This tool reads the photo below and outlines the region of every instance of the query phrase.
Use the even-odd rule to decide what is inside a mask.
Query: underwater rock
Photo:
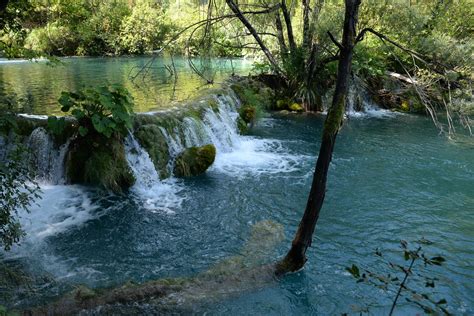
[[[170,176],[167,167],[168,162],[170,158],[168,145],[164,136],[158,125],[148,124],[139,127],[134,133],[135,137],[143,148],[147,151],[161,179],[167,178]]]
[[[215,145],[209,144],[199,147],[192,147],[188,148],[176,157],[174,171],[174,175],[178,177],[182,177],[195,176],[203,173],[211,166],[215,159],[216,154],[216,150]]]
[[[283,226],[272,221],[266,220],[254,224],[250,232],[249,238],[237,255],[226,258],[219,262],[208,270],[193,276],[153,280],[140,284],[128,282],[119,287],[92,289],[80,285],[74,290],[66,294],[53,303],[22,311],[24,315],[73,315],[77,314],[86,315],[104,314],[109,315],[176,314],[189,314],[197,304],[203,304],[216,300],[221,300],[230,296],[236,295],[268,286],[276,281],[274,263],[265,263],[273,260],[276,247],[284,238]]]
[[[66,174],[67,182],[73,184],[88,184],[101,186],[114,192],[121,192],[131,186],[135,183],[135,179],[126,159],[123,141],[119,135],[112,136],[111,138],[106,138],[100,135],[90,133],[85,137],[78,137],[71,142],[70,150],[66,158]]]

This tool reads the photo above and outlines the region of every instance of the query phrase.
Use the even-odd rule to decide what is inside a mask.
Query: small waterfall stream
[[[137,181],[131,189],[134,194],[138,196],[144,208],[153,212],[162,212],[170,214],[174,214],[176,209],[179,209],[185,197],[179,194],[183,189],[182,184],[173,178],[164,180],[160,180],[159,176],[151,159],[146,151],[142,148],[134,137],[131,132],[125,140],[126,156],[128,162]]]
[[[37,179],[41,182],[55,185],[65,183],[65,158],[69,148],[70,140],[68,140],[58,148],[55,148],[54,142],[50,134],[42,127],[35,128],[27,140],[27,144],[29,156],[29,162],[35,171]]]

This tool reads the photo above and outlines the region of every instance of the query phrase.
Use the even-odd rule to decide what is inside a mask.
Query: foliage
[[[127,17],[123,22],[121,26],[120,39],[120,44],[122,52],[130,54],[143,54],[143,53],[155,50],[162,45],[166,36],[170,31],[170,26],[163,13],[160,8],[148,1],[140,1],[133,9],[130,16]]]
[[[5,161],[0,163],[0,246],[7,250],[9,250],[13,244],[17,243],[24,234],[18,219],[18,211],[22,209],[27,211],[35,199],[39,198],[40,189],[34,178],[34,176],[28,168],[23,159],[25,155],[26,150],[22,145],[17,145],[15,149],[11,151]]]
[[[59,100],[61,107],[61,111],[66,113],[70,111],[72,115],[76,118],[79,124],[79,134],[84,137],[91,132],[96,132],[108,138],[115,134],[119,134],[124,135],[132,126],[133,101],[129,93],[125,88],[117,85],[94,88],[86,88],[77,92],[63,92]],[[52,116],[48,118],[48,127],[57,134],[61,133],[65,125],[65,119]]]
[[[427,314],[440,314],[451,315],[446,308],[447,301],[443,298],[439,299],[434,299],[431,293],[424,291],[434,289],[438,280],[427,272],[418,271],[423,267],[432,266],[440,266],[446,261],[444,257],[440,256],[428,256],[423,250],[421,244],[428,245],[433,243],[428,240],[423,238],[415,242],[420,245],[410,249],[408,242],[401,240],[402,257],[404,261],[408,262],[408,265],[399,263],[400,260],[388,261],[379,249],[376,249],[375,255],[385,261],[391,272],[382,271],[377,271],[372,268],[362,268],[354,264],[346,269],[358,282],[376,287],[390,293],[394,293],[394,298],[389,315],[391,315],[398,303],[399,298],[404,297],[407,302],[419,307]],[[416,264],[421,262],[422,266],[418,265],[418,269],[415,273]],[[419,286],[423,286],[426,290],[421,290]],[[369,311],[368,308],[364,308],[365,313]],[[411,285],[407,284],[411,281]]]
[[[49,23],[46,26],[34,29],[28,36],[25,41],[25,47],[34,51],[39,51],[49,55],[74,55],[78,40],[75,33],[73,33],[69,27],[61,25],[55,22]]]
[[[114,2],[106,1],[102,1],[98,6],[92,15],[82,23],[78,25],[79,38],[81,39],[76,51],[76,55],[90,55],[94,56],[101,55],[111,55],[118,54],[123,49],[121,46],[121,30],[123,21],[130,15],[130,9],[124,2],[118,1]]]
[[[31,2],[26,0],[19,0],[17,1],[10,1],[6,9],[2,12],[0,12],[0,54],[2,54],[6,57],[24,56],[29,58],[38,57],[35,52],[25,49],[23,45],[24,40],[27,35],[27,31],[22,25],[24,20],[27,19],[33,8]]]

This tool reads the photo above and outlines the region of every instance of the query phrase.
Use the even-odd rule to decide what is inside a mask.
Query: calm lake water
[[[205,76],[214,80],[214,85],[209,85],[190,68],[187,58],[174,58],[177,79],[174,85],[175,78],[166,67],[172,68],[172,58],[158,57],[145,72],[132,81],[132,76],[149,62],[151,57],[114,58],[62,58],[60,64],[52,66],[45,61],[33,62],[21,60],[10,60],[0,59],[0,96],[15,96],[19,102],[22,112],[37,114],[62,114],[57,101],[63,91],[76,91],[85,86],[96,86],[110,84],[122,84],[129,90],[135,100],[135,112],[143,112],[168,108],[175,104],[193,97],[204,89],[215,87],[233,73],[245,75],[250,72],[252,65],[252,60],[236,59],[213,59],[212,70],[205,71]],[[208,69],[198,60],[193,60],[198,69]]]
[[[286,237],[265,260],[270,262],[283,256],[288,248],[304,209],[309,190],[324,117],[309,115],[274,115],[263,118],[247,137],[225,129],[215,132],[231,137],[231,147],[218,149],[215,163],[204,175],[183,180],[173,179],[158,182],[146,193],[139,186],[121,197],[83,186],[43,185],[43,198],[30,214],[23,214],[22,222],[28,235],[21,245],[7,255],[8,261],[23,265],[34,275],[33,290],[1,294],[0,304],[19,308],[47,301],[79,284],[95,287],[111,286],[130,281],[141,282],[158,278],[192,276],[209,269],[225,258],[238,254],[249,237],[252,225],[265,219],[283,225]],[[433,243],[424,246],[426,254],[444,256],[447,261],[443,267],[416,265],[414,270],[436,279],[436,289],[425,288],[425,283],[413,280],[407,284],[421,293],[430,292],[436,300],[446,298],[449,312],[458,315],[473,315],[474,310],[474,144],[470,138],[463,142],[453,141],[439,135],[428,118],[375,111],[370,114],[349,117],[338,138],[328,180],[328,190],[313,245],[308,252],[309,260],[304,270],[264,286],[222,298],[201,300],[186,312],[216,315],[333,315],[344,313],[358,314],[357,309],[368,307],[372,314],[387,315],[395,293],[355,281],[344,269],[353,264],[382,273],[394,273],[383,260],[405,264],[399,244],[402,239],[411,242],[424,238]],[[397,310],[399,315],[423,313],[402,299]],[[383,259],[374,254],[376,247],[384,253]],[[149,207],[152,197],[159,207]],[[101,60],[84,62],[101,64]],[[22,64],[8,67],[26,67]]]

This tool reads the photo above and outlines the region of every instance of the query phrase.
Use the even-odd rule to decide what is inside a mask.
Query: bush
[[[21,144],[17,144],[15,149],[9,154],[5,161],[0,161],[0,186],[1,190],[0,199],[0,247],[3,247],[6,251],[10,250],[12,245],[19,242],[20,238],[24,236],[24,233],[19,222],[18,215],[18,211],[22,209],[28,211],[34,200],[40,197],[40,189],[32,173],[28,168],[24,160],[26,150]]]
[[[154,50],[160,47],[163,43],[167,34],[171,28],[169,23],[166,19],[164,14],[160,8],[147,1],[140,1],[133,9],[131,15],[126,18],[121,25],[120,40],[120,46],[122,53],[135,54],[142,54],[146,52]]]
[[[79,124],[79,134],[83,137],[92,132],[97,133],[109,138],[114,134],[124,135],[132,126],[132,118],[133,108],[132,97],[126,89],[118,85],[104,86],[97,88],[86,88],[76,93],[72,92],[62,92],[59,102],[61,106],[61,111],[66,113],[70,111],[72,115],[76,118]],[[48,126],[54,133],[58,134],[62,132],[65,119],[52,116],[48,118]]]
[[[76,52],[77,55],[112,55],[117,53],[120,49],[120,34],[122,22],[126,19],[130,12],[125,3],[121,2],[113,3],[107,1],[100,4],[94,14],[82,24],[78,26],[78,30],[81,42]]]
[[[77,48],[79,39],[75,33],[68,27],[60,25],[55,22],[49,23],[46,26],[34,29],[29,34],[25,41],[25,47],[28,49],[45,53],[49,55],[65,56],[74,55]]]

